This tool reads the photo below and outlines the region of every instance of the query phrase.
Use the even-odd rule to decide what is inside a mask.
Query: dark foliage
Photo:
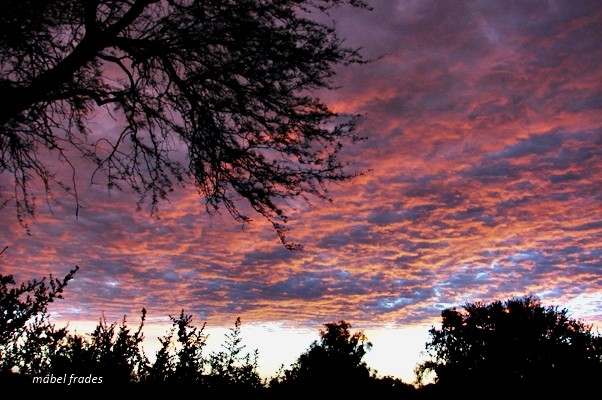
[[[203,357],[203,349],[206,343],[207,336],[203,333],[205,326],[204,324],[200,329],[192,325],[192,316],[185,314],[183,310],[178,317],[169,316],[172,322],[172,327],[167,335],[159,339],[163,347],[158,351],[155,363],[150,367],[148,376],[146,382],[156,383],[177,384],[192,384],[203,383],[203,373],[205,361]]]
[[[58,298],[62,298],[63,289],[72,278],[78,269],[77,266],[67,274],[62,281],[51,276],[47,279],[45,277],[40,280],[35,280],[16,285],[12,275],[4,275],[0,274],[0,346],[7,346],[16,341],[24,332],[26,323],[31,319],[37,316],[42,316],[46,314],[48,305]]]
[[[484,393],[488,392],[507,393],[519,393],[525,390],[553,392],[562,389],[570,388],[577,390],[592,386],[602,375],[602,337],[592,332],[591,327],[569,317],[568,310],[542,306],[535,297],[513,298],[504,302],[496,301],[489,304],[477,303],[467,303],[462,312],[453,308],[442,311],[442,329],[431,328],[430,333],[431,339],[426,348],[432,359],[418,366],[417,373],[419,378],[429,371],[435,372],[438,387],[443,390]]]
[[[212,354],[209,359],[210,369],[209,386],[216,391],[220,391],[224,388],[234,389],[257,390],[263,388],[263,383],[257,371],[258,363],[258,351],[256,350],[252,353],[242,353],[245,347],[242,343],[241,330],[241,320],[237,317],[234,327],[228,335],[226,335],[225,342],[222,346],[223,350],[217,352]]]
[[[363,333],[359,332],[352,334],[349,330],[352,325],[345,321],[326,323],[324,329],[320,331],[320,340],[312,343],[308,350],[300,356],[295,364],[289,369],[281,371],[278,376],[271,381],[270,386],[276,390],[289,391],[302,391],[319,392],[327,388],[331,388],[336,391],[346,391],[358,387],[366,386],[372,376],[373,371],[362,360],[367,351],[371,348],[371,344]]]
[[[80,203],[75,182],[76,158],[85,158],[95,169],[91,181],[106,183],[110,189],[127,185],[139,193],[141,203],[148,199],[153,209],[178,183],[193,183],[205,200],[208,212],[215,212],[221,204],[240,222],[250,221],[237,202],[242,198],[257,212],[272,222],[283,243],[286,218],[281,200],[298,196],[327,197],[325,183],[349,179],[353,175],[338,156],[343,145],[358,138],[354,134],[355,117],[338,116],[315,95],[319,89],[330,88],[335,66],[364,62],[356,50],[345,47],[333,28],[310,17],[340,5],[366,7],[361,0],[209,0],[199,1],[177,0],[5,0],[0,3],[0,174],[11,175],[16,186],[12,195],[22,224],[35,211],[29,184],[34,177],[40,178],[49,194],[53,182],[74,196],[79,209]],[[121,129],[101,137],[91,128],[90,121],[100,108],[112,116]],[[67,182],[55,173],[57,160],[67,167]]]
[[[0,277],[0,299],[4,341],[0,345],[0,384],[32,384],[34,377],[101,377],[104,384],[137,384],[138,393],[150,393],[155,386],[193,385],[198,395],[259,398],[294,398],[300,396],[356,396],[361,392],[380,398],[434,398],[449,397],[480,398],[492,395],[524,395],[528,393],[555,395],[559,393],[582,394],[595,389],[602,370],[602,338],[583,323],[570,318],[566,309],[542,306],[533,296],[486,304],[468,302],[460,312],[454,308],[442,312],[442,328],[430,330],[431,340],[425,347],[432,358],[417,367],[418,378],[423,378],[428,371],[436,374],[436,383],[417,388],[391,377],[380,377],[362,360],[372,346],[363,332],[350,333],[351,324],[345,321],[327,323],[316,341],[287,369],[282,368],[267,386],[260,378],[257,369],[258,350],[249,353],[242,342],[240,317],[236,320],[221,349],[208,355],[204,354],[207,337],[204,323],[199,329],[192,324],[192,317],[182,312],[176,317],[170,316],[172,327],[160,340],[161,346],[153,363],[148,359],[142,348],[146,309],[142,310],[140,323],[136,330],[129,329],[125,316],[120,324],[107,322],[104,316],[90,335],[70,334],[66,328],[57,328],[49,322],[45,307],[52,299],[60,297],[60,291],[74,275],[74,269],[62,281],[50,278],[54,284],[44,284],[44,280],[16,286],[11,277]],[[57,387],[70,392],[84,387],[76,383]]]
[[[144,336],[142,332],[147,311],[143,309],[141,313],[141,321],[137,330],[133,332],[128,328],[125,315],[119,327],[116,323],[108,324],[104,316],[100,320],[97,326],[88,339],[80,335],[69,335],[68,341],[65,346],[65,356],[60,365],[57,365],[53,372],[55,375],[68,374],[77,371],[78,375],[102,377],[105,383],[114,384],[134,383],[139,381],[145,376],[148,365],[148,361],[141,347]]]

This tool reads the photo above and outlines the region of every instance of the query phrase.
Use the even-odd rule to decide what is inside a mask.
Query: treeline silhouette
[[[59,390],[91,389],[87,384],[131,384],[141,388],[151,388],[158,385],[194,385],[196,394],[227,395],[236,394],[260,398],[287,398],[300,396],[346,395],[354,397],[363,392],[377,397],[434,398],[456,395],[467,397],[537,393],[559,394],[562,389],[574,394],[592,390],[602,375],[602,337],[588,325],[569,317],[569,310],[542,306],[539,300],[530,296],[489,303],[467,303],[460,312],[454,308],[443,310],[441,328],[432,327],[425,351],[429,359],[416,367],[416,386],[389,376],[381,377],[362,360],[372,345],[362,332],[351,333],[351,324],[346,321],[325,323],[318,339],[287,368],[283,365],[274,378],[263,380],[258,373],[258,351],[247,352],[242,342],[240,318],[236,319],[220,350],[205,355],[206,336],[204,326],[195,327],[191,316],[182,312],[177,316],[170,316],[172,326],[160,340],[160,347],[153,362],[148,358],[142,347],[146,310],[142,308],[140,321],[136,329],[130,328],[125,317],[120,323],[108,323],[103,315],[93,332],[87,337],[57,327],[49,321],[48,304],[62,296],[62,292],[76,272],[77,267],[61,280],[51,277],[17,285],[11,275],[0,275],[0,378],[2,385],[47,383]],[[427,384],[428,373],[433,373],[434,378]]]

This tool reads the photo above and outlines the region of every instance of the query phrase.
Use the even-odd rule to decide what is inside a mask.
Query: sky
[[[165,333],[168,315],[177,315],[183,308],[199,326],[205,321],[215,344],[240,315],[248,349],[258,348],[264,375],[272,374],[282,362],[286,367],[317,338],[323,323],[345,319],[368,335],[374,346],[365,361],[383,375],[390,374],[409,382],[431,326],[439,325],[441,310],[467,302],[504,300],[513,296],[536,295],[545,304],[569,308],[572,317],[602,328],[602,3],[596,1],[382,1],[370,1],[373,11],[345,8],[333,12],[336,28],[348,45],[362,47],[362,53],[374,62],[336,69],[336,91],[320,94],[337,112],[363,114],[358,130],[367,140],[344,149],[343,158],[367,174],[329,187],[333,202],[290,200],[289,238],[305,247],[295,253],[284,248],[270,224],[255,214],[250,224],[242,226],[226,214],[209,216],[194,188],[177,189],[153,217],[147,207],[137,211],[134,193],[111,191],[82,177],[79,193],[84,205],[76,218],[74,201],[67,197],[39,200],[29,236],[9,203],[0,213],[0,247],[8,246],[0,261],[0,273],[14,275],[17,280],[33,279],[51,273],[60,278],[76,265],[81,268],[65,290],[65,298],[49,308],[53,319],[89,333],[103,312],[109,321],[119,321],[124,314],[135,325],[144,306],[148,311],[148,342]],[[99,134],[113,134],[116,122],[97,117],[92,127]],[[0,184],[7,185],[8,177],[0,175]]]

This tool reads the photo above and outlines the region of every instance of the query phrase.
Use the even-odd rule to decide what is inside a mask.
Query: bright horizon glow
[[[422,352],[428,339],[428,330],[431,326],[422,325],[403,328],[386,327],[366,330],[351,328],[352,333],[361,331],[366,335],[373,346],[363,359],[369,367],[376,370],[379,377],[390,376],[401,379],[404,383],[415,384],[414,368],[423,359]],[[274,378],[282,365],[286,370],[306,351],[314,341],[319,341],[319,328],[314,331],[299,328],[287,327],[280,324],[246,324],[242,320],[241,331],[242,343],[245,347],[242,354],[251,353],[256,349],[258,350],[258,372],[263,380]],[[161,348],[158,338],[166,335],[171,325],[166,322],[146,322],[143,331],[145,338],[143,345],[144,352],[151,362],[155,360],[156,352]],[[207,323],[204,333],[208,336],[203,355],[207,357],[210,353],[220,351],[225,343],[225,335],[230,333],[230,328],[212,327]],[[99,321],[70,321],[69,331],[87,337],[94,329]],[[128,317],[128,327],[133,331],[137,328],[139,321]],[[200,328],[203,324],[193,319],[193,325]],[[54,321],[60,327],[66,324],[62,321]],[[107,320],[107,323],[119,322]]]

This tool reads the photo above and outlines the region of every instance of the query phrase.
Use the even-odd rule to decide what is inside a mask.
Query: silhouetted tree
[[[234,326],[226,336],[221,350],[212,353],[207,360],[207,363],[209,368],[204,377],[207,389],[212,394],[218,394],[224,396],[242,396],[254,398],[261,398],[265,396],[265,388],[257,370],[258,366],[258,352],[257,348],[253,353],[243,353],[246,346],[242,344],[241,327],[241,323],[240,318],[237,318]]]
[[[108,324],[104,316],[100,319],[98,324],[88,339],[80,335],[69,335],[68,340],[64,345],[63,358],[61,362],[55,361],[53,372],[57,374],[68,374],[76,372],[81,376],[103,377],[104,383],[112,384],[135,383],[143,380],[149,367],[149,362],[142,348],[144,337],[142,332],[146,316],[146,310],[142,308],[141,321],[136,331],[132,332],[128,326],[125,315],[119,327],[116,323]]]
[[[277,376],[269,383],[273,390],[314,391],[334,391],[339,393],[352,391],[359,388],[368,386],[373,372],[362,359],[372,345],[362,332],[350,333],[351,324],[345,321],[325,323],[325,329],[320,330],[320,341],[313,342],[307,351],[300,356],[296,362],[287,370],[281,370]]]
[[[146,379],[148,383],[191,384],[204,384],[203,375],[206,361],[203,356],[203,349],[206,343],[207,337],[204,333],[205,323],[200,329],[192,325],[192,316],[184,314],[184,309],[178,317],[169,316],[172,322],[172,327],[167,335],[159,339],[162,345],[157,354],[155,363],[150,367],[148,375]]]
[[[150,197],[152,208],[171,191],[175,183],[192,182],[205,199],[209,213],[223,205],[237,220],[248,222],[237,201],[244,198],[252,208],[272,222],[283,243],[286,218],[280,200],[302,194],[326,198],[325,182],[345,180],[353,175],[338,158],[343,144],[358,139],[354,133],[355,118],[339,116],[316,96],[317,89],[330,88],[335,66],[363,62],[357,50],[345,47],[333,28],[310,16],[344,4],[365,8],[362,0],[207,0],[199,1],[177,0],[2,0],[0,8],[0,173],[12,175],[15,183],[14,198],[21,223],[34,211],[29,185],[32,178],[38,176],[49,193],[53,181],[74,196],[78,207],[74,159],[81,156],[96,168],[91,180],[103,179],[110,189],[126,183],[139,193],[141,202]],[[101,107],[122,127],[107,136],[96,135],[89,123]],[[68,168],[70,182],[59,181],[53,156]]]
[[[68,351],[69,345],[68,332],[66,327],[57,329],[54,324],[49,323],[47,314],[41,314],[25,325],[18,339],[13,341],[7,346],[3,346],[2,350],[2,367],[4,375],[10,372],[27,377],[48,375],[55,372],[55,368],[69,358]]]
[[[602,371],[602,337],[592,332],[591,326],[570,318],[566,309],[542,306],[538,299],[529,296],[521,298],[514,298],[504,302],[496,301],[488,304],[478,303],[466,303],[462,312],[453,308],[442,311],[442,329],[430,329],[430,340],[427,344],[427,351],[431,359],[418,366],[416,371],[419,380],[429,371],[435,372],[437,385],[445,390],[456,390],[464,393],[472,391],[480,393],[491,392],[497,393],[510,392],[518,393],[527,388],[550,392],[569,387],[579,389],[598,381]]]
[[[142,308],[140,325],[134,332],[128,327],[125,315],[121,324],[107,322],[103,314],[93,332],[88,337],[69,333],[67,327],[58,329],[48,321],[47,305],[56,298],[62,298],[62,290],[73,277],[78,266],[61,281],[50,276],[48,285],[45,278],[17,286],[11,276],[0,275],[0,322],[2,329],[0,347],[0,384],[32,383],[34,379],[51,376],[99,379],[106,384],[146,383],[173,384],[196,384],[202,392],[216,394],[258,394],[265,387],[257,371],[258,352],[243,354],[240,317],[236,319],[234,327],[227,336],[222,350],[204,358],[203,351],[207,337],[204,333],[205,323],[200,329],[192,325],[192,317],[183,312],[177,317],[170,316],[172,325],[167,335],[159,339],[162,345],[158,352],[154,363],[150,362],[143,351],[142,344],[144,340],[143,329],[147,311]],[[72,381],[75,386],[60,386],[64,389],[73,390],[81,381]]]
[[[146,312],[143,310],[142,321],[137,331],[132,333],[127,326],[125,316],[117,331],[117,323],[108,324],[103,316],[89,339],[79,334],[69,334],[67,327],[58,329],[47,321],[47,316],[36,318],[26,325],[22,335],[7,348],[3,365],[5,372],[11,371],[30,378],[30,384],[32,377],[56,376],[99,377],[106,383],[113,384],[135,383],[140,381],[145,375],[149,364],[141,346],[143,340],[142,329]]]
[[[53,278],[51,274],[47,280],[45,276],[40,280],[35,279],[17,286],[12,275],[4,275],[0,274],[0,348],[13,342],[19,338],[24,331],[27,322],[37,316],[39,317],[46,314],[48,305],[58,298],[62,298],[62,293],[64,288],[74,275],[79,268],[77,266],[61,280]]]
[[[241,329],[241,322],[240,317],[236,319],[234,328],[226,335],[225,342],[222,346],[223,350],[211,354],[209,359],[211,383],[216,386],[226,387],[249,391],[263,387],[262,381],[257,371],[258,353],[256,349],[253,354],[249,353],[243,354],[243,351],[246,346],[242,344]]]
[[[36,279],[17,285],[11,275],[0,275],[0,378],[14,380],[13,372],[25,375],[36,373],[45,373],[51,369],[53,360],[63,352],[62,342],[66,337],[67,333],[66,329],[56,329],[54,325],[48,322],[47,306],[58,298],[62,298],[63,289],[73,277],[78,269],[77,265],[61,280],[50,275],[48,279],[44,276],[40,281]]]

